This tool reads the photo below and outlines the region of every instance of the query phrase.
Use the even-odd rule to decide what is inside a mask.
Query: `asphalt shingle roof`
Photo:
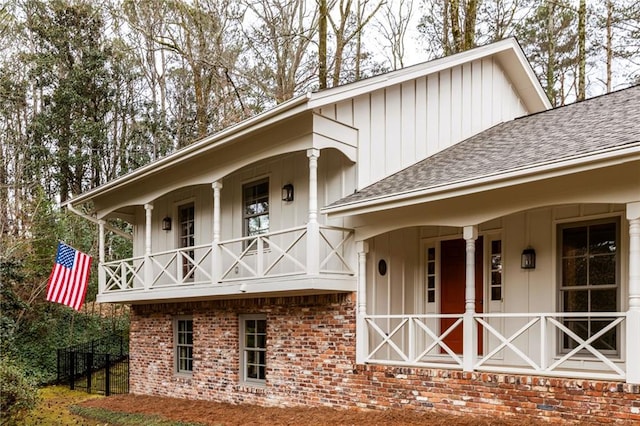
[[[396,194],[430,189],[493,175],[563,160],[607,149],[623,147],[640,141],[640,85],[576,103],[520,118],[497,125],[467,139],[331,204],[328,208],[367,201]]]

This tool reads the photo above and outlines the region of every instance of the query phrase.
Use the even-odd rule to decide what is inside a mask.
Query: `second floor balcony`
[[[353,231],[345,228],[321,225],[315,228],[304,225],[288,229],[252,236],[152,253],[146,255],[101,263],[99,267],[99,287],[98,302],[125,302],[130,303],[167,300],[192,300],[200,298],[228,298],[321,293],[356,290],[353,242]]]

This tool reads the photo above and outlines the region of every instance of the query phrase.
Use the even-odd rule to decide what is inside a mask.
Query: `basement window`
[[[191,317],[177,317],[174,322],[175,369],[176,372],[180,374],[191,374],[193,370],[193,321]]]
[[[241,382],[253,385],[264,385],[266,378],[266,348],[267,334],[266,315],[260,314],[252,315],[240,315],[240,364],[241,368],[240,375]]]

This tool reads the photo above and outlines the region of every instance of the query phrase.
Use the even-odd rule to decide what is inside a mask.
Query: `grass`
[[[66,425],[91,426],[202,426],[198,424],[172,421],[163,419],[158,416],[151,416],[139,414],[132,414],[112,411],[100,408],[82,407],[77,405],[86,400],[96,398],[103,398],[101,396],[76,390],[72,390],[64,386],[49,386],[39,389],[39,401],[37,406],[24,421],[24,426],[53,426]]]
[[[116,412],[100,408],[89,407],[71,406],[70,409],[72,413],[83,417],[112,425],[133,426],[202,426],[201,424],[170,421],[157,416]]]

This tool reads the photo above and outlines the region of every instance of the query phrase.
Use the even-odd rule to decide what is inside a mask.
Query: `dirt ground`
[[[269,408],[246,405],[239,405],[146,396],[126,395],[118,395],[86,401],[79,405],[85,406],[98,407],[114,411],[158,415],[167,419],[219,426],[252,425],[287,426],[307,425],[311,426],[364,425],[396,426],[401,425],[428,425],[465,426],[474,425],[487,426],[491,425],[512,426],[521,426],[534,425],[539,423],[519,419],[507,420],[485,417],[461,416],[447,415],[430,412],[420,413],[413,410],[389,410],[385,411],[341,410],[326,408]]]

